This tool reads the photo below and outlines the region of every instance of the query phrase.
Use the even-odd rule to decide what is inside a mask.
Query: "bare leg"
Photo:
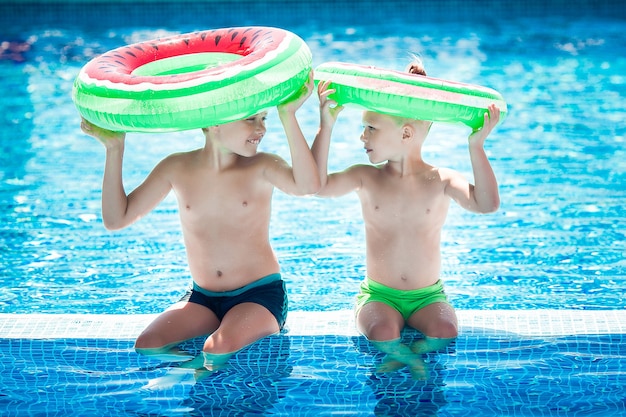
[[[377,302],[370,302],[363,306],[357,315],[356,319],[358,330],[369,339],[373,346],[382,352],[388,355],[377,368],[377,372],[391,372],[402,368],[408,366],[413,378],[416,379],[426,379],[426,370],[425,365],[420,356],[412,351],[410,347],[400,342],[400,338],[401,332],[404,327],[404,319],[398,311],[391,307],[383,303]]]
[[[208,334],[214,331],[220,324],[214,313],[207,308],[198,304],[186,302],[179,302],[169,308],[161,314],[140,334],[135,343],[135,348],[139,353],[152,355],[157,354],[175,354],[174,349],[176,345],[186,340]]]
[[[198,304],[185,302],[179,302],[166,310],[153,321],[140,335],[136,340],[135,347],[137,352],[164,360],[179,359],[184,355],[178,351],[177,345],[183,341],[213,332],[220,322],[213,312],[207,308]],[[165,375],[150,380],[144,388],[151,390],[165,389],[179,385],[194,384],[208,372],[203,366],[204,358],[200,355],[194,358],[190,355],[186,354],[187,361],[180,365],[169,369]]]
[[[404,321],[401,315],[398,311],[386,304],[379,302],[369,302],[360,309],[356,317],[357,327],[360,332],[370,340],[381,341],[391,340],[400,338],[400,333],[404,326]]]
[[[136,344],[137,350],[143,353],[158,353],[167,350],[184,340],[206,334],[211,333],[205,342],[202,354],[176,368],[171,369],[165,376],[151,380],[145,388],[150,389],[163,389],[182,383],[186,380],[195,383],[215,371],[224,368],[231,356],[246,346],[264,337],[281,331],[274,316],[263,306],[253,303],[242,303],[229,310],[220,323],[215,315],[204,307],[193,303],[179,303],[160,315],[140,336]],[[148,348],[142,348],[138,346],[159,346]],[[163,331],[168,337],[162,336]]]
[[[416,329],[428,337],[437,338],[455,338],[458,334],[458,324],[456,315],[452,306],[446,303],[437,302],[429,305],[417,311],[410,316],[407,322],[412,327]]]
[[[202,352],[201,354],[179,365],[167,368],[166,374],[149,380],[147,384],[142,388],[149,390],[157,390],[168,389],[177,386],[191,386],[200,381],[220,368],[212,369],[207,369],[204,364],[204,357]]]
[[[228,311],[218,328],[208,337],[204,345],[203,350],[207,354],[215,355],[232,354],[238,351],[244,347],[266,336],[278,333],[280,329],[275,317],[271,312],[264,307],[255,303],[248,302],[237,305]]]
[[[415,353],[427,353],[442,349],[454,340],[458,334],[458,321],[453,307],[446,303],[433,303],[415,312],[408,320],[408,324],[422,333],[425,337],[424,339],[416,342],[411,347]]]
[[[404,367],[408,367],[413,379],[419,380],[423,380],[427,378],[428,371],[425,363],[422,358],[420,353],[415,352],[398,338],[393,340],[385,341],[370,341],[378,350],[387,354],[387,356],[377,368],[377,372],[388,372],[395,371]]]

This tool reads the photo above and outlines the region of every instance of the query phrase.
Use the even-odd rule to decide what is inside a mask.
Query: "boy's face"
[[[225,124],[219,126],[219,142],[232,152],[244,156],[252,156],[256,154],[259,145],[266,132],[265,121],[268,113],[264,111],[248,118]]]
[[[371,163],[377,164],[395,158],[402,150],[401,146],[403,134],[403,127],[394,117],[369,111],[365,111],[362,118],[363,124],[363,131],[360,138],[364,145],[365,150]]]

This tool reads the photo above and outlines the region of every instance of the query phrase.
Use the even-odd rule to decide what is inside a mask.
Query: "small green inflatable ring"
[[[474,129],[482,128],[485,113],[490,104],[494,104],[501,110],[501,121],[507,114],[507,105],[500,93],[490,88],[454,82],[403,72],[341,62],[328,62],[317,67],[315,71],[315,82],[331,80],[330,88],[337,90],[329,97],[340,105],[351,105],[368,110],[401,117],[447,123],[462,123]]]
[[[201,31],[137,43],[112,50],[88,62],[81,70],[74,83],[72,97],[79,112],[85,119],[99,126],[113,131],[142,132],[161,132],[185,130],[227,123],[245,118],[284,102],[304,85],[310,72],[312,59],[310,50],[303,40],[291,32],[271,27],[241,27]]]

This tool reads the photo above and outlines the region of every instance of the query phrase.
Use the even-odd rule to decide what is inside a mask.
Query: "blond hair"
[[[405,69],[406,73],[423,76],[427,76],[422,60],[419,56],[415,54],[411,54],[411,61]],[[425,122],[424,120],[413,118],[406,117],[394,116],[394,118],[399,126],[407,123],[411,124],[417,122]]]
[[[412,54],[411,53],[411,58],[412,58],[411,62],[406,67],[405,71],[411,74],[419,75],[423,76],[427,76],[427,74],[425,68],[421,59],[418,55]]]

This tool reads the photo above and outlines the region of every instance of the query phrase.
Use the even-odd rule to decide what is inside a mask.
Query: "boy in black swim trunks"
[[[313,157],[295,116],[296,112],[311,94],[313,87],[312,75],[298,97],[277,107],[289,143],[293,168],[282,158],[276,155],[257,152],[257,148],[266,131],[265,122],[267,113],[263,112],[239,121],[202,129],[205,137],[205,147],[189,152],[172,154],[161,161],[135,190],[127,195],[122,183],[122,168],[125,134],[102,129],[84,120],[81,125],[84,132],[102,142],[107,150],[102,195],[102,212],[104,224],[108,229],[118,229],[128,226],[148,213],[172,191],[176,194],[193,287],[185,297],[158,316],[137,338],[135,347],[138,352],[150,354],[166,352],[183,341],[210,333],[202,350],[212,363],[227,360],[233,353],[265,336],[278,333],[286,321],[287,299],[277,260],[268,240],[272,195],[274,186],[291,195],[309,195],[319,191],[319,177]]]
[[[475,185],[470,184],[458,171],[430,166],[422,158],[421,149],[433,122],[396,117],[369,111],[363,113],[364,130],[360,138],[372,165],[355,165],[339,173],[327,174],[327,164],[332,129],[342,108],[327,97],[335,90],[329,89],[330,82],[320,82],[317,89],[320,102],[320,127],[312,148],[319,169],[322,188],[317,195],[323,197],[336,197],[355,191],[360,198],[366,233],[366,260],[367,276],[361,286],[356,305],[356,319],[358,330],[383,351],[401,362],[416,356],[412,350],[400,344],[400,333],[406,324],[426,335],[424,341],[414,350],[421,353],[443,347],[457,336],[457,319],[454,309],[447,301],[440,279],[440,235],[451,199],[469,211],[481,213],[494,212],[499,206],[499,193],[496,179],[483,147],[485,139],[498,123],[500,116],[499,108],[492,104],[485,115],[483,127],[471,133],[468,140]],[[418,75],[426,75],[420,62],[415,62],[409,68],[409,72]]]

